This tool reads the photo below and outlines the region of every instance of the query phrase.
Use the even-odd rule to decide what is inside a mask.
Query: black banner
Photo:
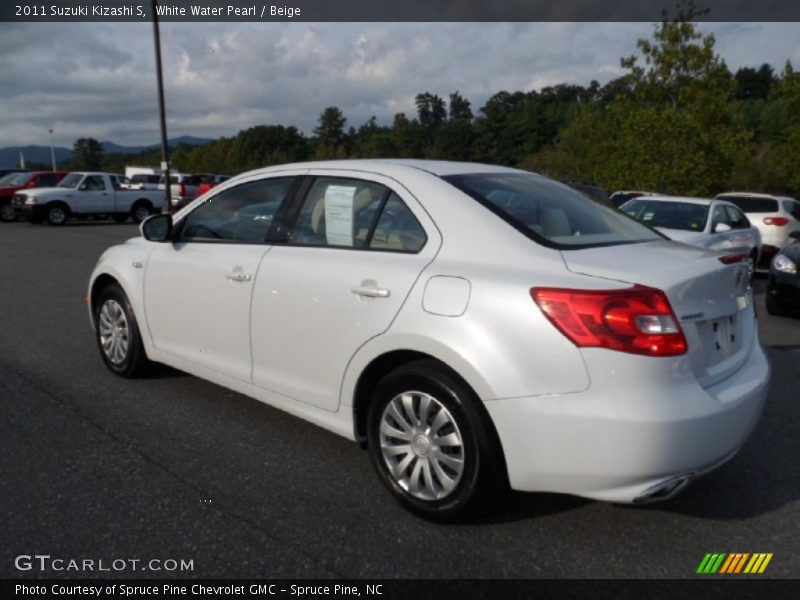
[[[589,22],[659,21],[664,9],[675,15],[678,10],[687,10],[687,5],[677,8],[678,0],[616,0],[612,2],[593,0],[406,0],[395,2],[368,0],[284,0],[280,3],[270,3],[263,0],[157,0],[159,20],[175,22],[191,21],[312,22],[540,22],[550,21]],[[153,12],[153,0],[14,0],[0,4],[0,21],[10,22],[151,21]],[[800,2],[792,0],[695,0],[695,8],[702,13],[697,20],[715,21],[764,22],[800,21]]]
[[[202,598],[210,600],[252,599],[305,600],[328,598],[359,598],[377,600],[420,600],[429,598],[439,600],[485,599],[490,600],[566,600],[572,598],[626,598],[630,593],[649,600],[701,597],[705,600],[741,598],[786,598],[793,587],[792,581],[756,579],[740,576],[724,578],[702,576],[702,578],[681,580],[497,580],[485,579],[463,580],[442,579],[432,580],[240,580],[144,580],[3,580],[0,589],[1,598],[157,598]]]

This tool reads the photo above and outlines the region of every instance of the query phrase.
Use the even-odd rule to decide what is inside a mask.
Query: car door
[[[760,248],[760,232],[754,227],[753,227],[742,211],[733,205],[725,205],[725,209],[728,214],[730,223],[733,229],[732,242],[735,246],[743,248],[749,255],[754,249],[758,252]]]
[[[736,231],[734,230],[725,206],[716,202],[712,207],[709,228],[709,238],[706,245],[709,249],[721,251],[729,251],[736,248]]]
[[[296,173],[289,172],[270,178],[255,178],[218,193],[189,213],[176,227],[175,242],[156,245],[149,256],[144,280],[144,297],[147,326],[156,348],[165,353],[247,382],[251,381],[250,324],[251,295],[261,261],[271,248],[264,240],[280,208],[293,191]]]
[[[74,212],[85,214],[100,213],[108,211],[113,208],[113,191],[107,183],[107,177],[100,175],[86,175],[76,191],[69,193],[71,207]]]
[[[338,410],[341,383],[347,364],[359,347],[388,329],[421,272],[433,259],[440,244],[438,230],[413,196],[396,182],[380,176],[331,171],[317,171],[307,185],[308,190],[293,203],[293,225],[283,243],[275,245],[263,261],[255,287],[252,312],[253,382],[258,386],[330,411]]]

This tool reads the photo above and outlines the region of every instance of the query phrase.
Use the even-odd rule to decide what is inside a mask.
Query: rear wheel
[[[455,521],[473,516],[499,497],[507,486],[501,450],[489,418],[477,397],[459,378],[433,361],[418,361],[399,368],[385,377],[377,387],[368,418],[368,440],[371,460],[380,479],[396,499],[407,508],[428,519],[440,521]]]
[[[45,214],[45,219],[50,226],[60,226],[66,223],[69,216],[68,209],[61,204],[54,204],[47,207]]]
[[[96,330],[96,341],[102,357],[109,370],[122,377],[133,378],[145,374],[152,363],[147,358],[145,353],[136,319],[127,296],[117,284],[112,284],[103,289],[94,307]]]
[[[144,201],[138,201],[132,207],[130,215],[135,223],[140,223],[149,217],[152,213],[152,208],[150,204]]]

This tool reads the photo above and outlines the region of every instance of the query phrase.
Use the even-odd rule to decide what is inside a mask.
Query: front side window
[[[245,183],[217,194],[201,204],[184,219],[179,236],[180,241],[190,242],[203,241],[225,241],[241,243],[263,243],[278,211],[288,194],[294,178],[275,178]]]
[[[724,206],[729,218],[729,222],[733,229],[746,229],[750,227],[749,221],[743,213],[738,208],[731,206]]]
[[[442,178],[473,198],[528,237],[541,244],[560,249],[573,249],[599,246],[638,243],[665,239],[661,235],[619,212],[593,201],[569,187],[533,173],[490,173],[447,176]]]

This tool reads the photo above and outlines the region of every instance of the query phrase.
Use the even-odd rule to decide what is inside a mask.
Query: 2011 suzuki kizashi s
[[[670,498],[696,477],[733,457],[757,422],[766,398],[770,368],[760,345],[746,263],[725,264],[715,252],[670,241],[659,233],[560,184],[532,173],[489,165],[429,161],[371,160],[306,163],[266,168],[234,177],[174,215],[154,215],[142,225],[142,237],[108,249],[100,258],[89,285],[91,319],[102,358],[111,371],[125,377],[142,376],[151,361],[165,363],[280,408],[351,439],[366,442],[378,477],[401,503],[425,517],[445,520],[465,517],[497,496],[502,489],[559,492],[615,502],[642,502]]]

